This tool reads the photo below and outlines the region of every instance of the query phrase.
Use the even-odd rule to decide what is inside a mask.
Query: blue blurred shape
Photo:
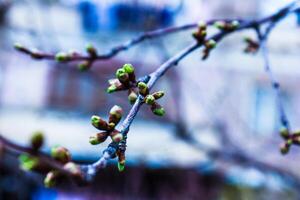
[[[166,7],[162,8],[158,8],[153,6],[143,4],[139,4],[117,3],[110,7],[109,12],[110,19],[110,23],[114,24],[116,28],[128,28],[132,27],[142,29],[146,29],[156,27],[162,27],[171,25],[173,23],[175,14],[172,10]]]
[[[87,32],[91,32],[93,33],[98,31],[99,29],[99,19],[98,6],[93,2],[89,0],[83,0],[78,3],[78,7],[81,18],[81,22],[83,30]]]
[[[32,196],[32,200],[54,200],[58,199],[58,196],[57,191],[56,191],[52,189],[47,189],[43,187],[39,187],[33,192]]]
[[[297,23],[299,27],[300,25],[300,10],[299,8],[296,12],[297,19]]]

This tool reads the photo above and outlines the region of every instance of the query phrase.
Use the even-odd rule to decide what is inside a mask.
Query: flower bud
[[[59,146],[55,147],[54,146],[51,150],[51,155],[54,159],[63,163],[66,163],[70,161],[71,160],[71,156],[69,151],[66,148]]]
[[[126,72],[123,68],[119,68],[116,72],[116,77],[119,79],[120,76],[124,74],[126,74]]]
[[[289,137],[289,132],[287,128],[286,127],[282,127],[280,130],[280,133],[281,137],[285,139]]]
[[[113,141],[114,142],[118,143],[119,142],[123,139],[123,136],[119,131],[115,130],[111,132],[110,135],[110,136]]]
[[[158,116],[163,116],[165,113],[165,111],[163,107],[157,103],[154,103],[151,107],[151,109],[154,114]]]
[[[21,170],[22,169],[26,171],[29,171],[37,169],[39,164],[39,159],[36,157],[34,157],[24,153],[25,154],[21,154],[18,159],[19,159],[20,163]]]
[[[89,44],[86,46],[86,50],[92,57],[96,57],[97,55],[97,51],[93,45],[91,44]]]
[[[288,153],[289,151],[289,147],[286,143],[282,143],[284,144],[281,144],[280,149],[281,153],[284,155]]]
[[[96,128],[100,130],[108,130],[108,126],[107,122],[100,117],[96,115],[93,115],[91,118],[91,124]]]
[[[66,53],[64,52],[60,52],[55,55],[55,60],[59,62],[64,62],[70,60],[70,56]]]
[[[233,20],[231,23],[232,28],[235,29],[239,27],[240,26],[240,22],[237,20]]]
[[[113,122],[116,126],[118,124],[122,117],[123,113],[123,111],[121,107],[116,105],[114,105],[111,109],[109,113],[109,123]]]
[[[214,49],[215,48],[217,43],[216,42],[215,40],[211,39],[207,41],[206,40],[205,46],[209,49]]]
[[[43,133],[38,131],[39,132],[36,132],[32,135],[30,140],[31,146],[34,150],[36,150],[40,149],[44,142],[44,138]]]
[[[88,70],[90,68],[91,64],[89,61],[84,61],[79,64],[78,65],[78,69],[83,72],[84,71]]]
[[[112,93],[117,91],[117,87],[115,85],[111,85],[107,88],[106,92],[107,90],[107,93]]]
[[[156,92],[152,94],[155,99],[155,100],[159,99],[164,96],[164,91],[160,91]]]
[[[44,183],[45,187],[49,188],[55,186],[57,182],[57,179],[59,175],[59,172],[55,170],[51,170],[53,171],[48,172],[44,180]]]
[[[207,27],[207,25],[205,21],[199,21],[198,24],[198,28],[202,29],[206,29]]]
[[[24,48],[24,46],[23,45],[19,43],[15,43],[14,46],[15,49],[18,50],[22,51]]]
[[[149,105],[150,105],[154,104],[155,100],[154,96],[152,95],[147,95],[145,98],[145,103]]]
[[[215,27],[221,30],[223,30],[225,28],[226,24],[226,22],[222,21],[216,21],[214,24]]]
[[[134,104],[138,96],[135,92],[134,90],[130,90],[129,92],[128,99],[130,103],[130,104]]]
[[[146,96],[149,92],[149,90],[147,84],[143,82],[139,82],[138,85],[139,93],[144,96]]]
[[[123,68],[126,73],[130,74],[134,73],[134,67],[130,64],[124,64],[122,68]]]
[[[71,173],[74,177],[81,178],[83,177],[81,170],[79,166],[73,162],[70,162],[66,163],[63,167],[63,168]]]
[[[108,133],[106,132],[99,132],[101,133],[97,133],[95,136],[91,136],[89,139],[90,144],[95,145],[99,144],[103,142],[107,139],[108,135]]]

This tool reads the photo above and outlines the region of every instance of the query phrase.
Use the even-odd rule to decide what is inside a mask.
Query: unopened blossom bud
[[[280,130],[280,133],[281,137],[285,139],[289,137],[289,132],[287,128],[286,127],[282,127]]]
[[[282,145],[281,143],[280,150],[283,155],[288,153],[289,152],[289,148],[291,148],[285,143],[283,143]]]
[[[149,105],[150,105],[154,104],[155,100],[154,96],[152,95],[147,95],[145,98],[145,103]]]
[[[163,116],[165,113],[165,111],[163,107],[157,103],[154,103],[151,107],[151,109],[154,114],[158,116]]]
[[[112,93],[116,91],[117,91],[117,87],[115,85],[111,85],[107,88],[106,92],[107,90],[107,93]]]
[[[130,103],[130,104],[134,104],[138,96],[134,90],[130,90],[129,92],[128,99]]]
[[[111,109],[109,113],[109,123],[113,122],[116,126],[118,124],[122,117],[123,113],[123,111],[121,107],[116,105],[114,105]]]
[[[54,146],[51,150],[51,155],[54,159],[63,163],[66,163],[70,161],[71,159],[71,155],[69,151],[66,148],[59,146],[55,147]]]
[[[126,73],[130,74],[134,73],[134,67],[130,64],[124,64],[122,68],[123,68]]]
[[[205,46],[209,49],[214,49],[215,48],[217,43],[216,42],[215,40],[211,39],[209,40],[205,43]]]
[[[55,60],[59,62],[64,62],[69,60],[70,58],[70,57],[67,53],[63,52],[60,52],[55,55]]]
[[[79,166],[73,162],[69,162],[67,163],[62,167],[66,170],[70,172],[70,174],[71,174],[75,177],[79,178],[83,178],[81,177],[83,176],[81,170]]]
[[[43,145],[44,141],[44,137],[42,132],[39,131],[34,133],[33,134],[30,139],[31,147],[35,150],[41,149],[39,148]]]
[[[55,170],[51,170],[53,171],[48,172],[44,180],[44,184],[46,188],[47,187],[48,188],[53,187],[57,184],[57,180],[59,176],[59,172]]]
[[[19,43],[15,43],[14,46],[15,49],[22,51],[24,48],[24,46],[23,45]]]
[[[138,85],[139,93],[144,96],[146,96],[149,92],[149,90],[147,84],[143,82],[139,82]]]
[[[222,30],[225,28],[226,24],[226,22],[222,21],[216,21],[214,24],[215,27]]]
[[[39,164],[39,159],[36,157],[34,157],[24,153],[19,156],[19,160],[21,169],[26,170],[24,171],[29,171],[37,169]]]
[[[115,130],[111,132],[110,135],[110,136],[113,141],[118,143],[119,142],[123,139],[123,136],[119,131]]]
[[[198,27],[201,29],[206,29],[207,27],[207,23],[204,21],[199,21],[198,23]]]
[[[158,91],[152,94],[155,99],[155,100],[159,99],[164,96],[164,91]]]
[[[239,27],[240,26],[240,22],[237,20],[235,20],[231,22],[231,25],[233,29],[235,29]]]
[[[91,118],[91,124],[96,128],[100,130],[108,130],[108,126],[107,122],[100,117],[96,115],[93,115]]]
[[[99,132],[101,133],[97,133],[95,136],[91,136],[89,139],[90,144],[95,145],[99,144],[103,142],[107,139],[108,135],[108,133],[106,132]]]
[[[88,61],[84,61],[78,64],[78,69],[81,71],[85,71],[89,69],[91,65],[92,64]]]
[[[116,77],[118,78],[124,74],[126,74],[126,72],[123,68],[119,68],[116,72]]]
[[[97,55],[97,51],[95,47],[91,44],[89,44],[86,46],[86,50],[91,56],[96,57]]]

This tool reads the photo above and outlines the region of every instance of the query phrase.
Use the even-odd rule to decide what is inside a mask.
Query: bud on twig
[[[145,98],[145,103],[149,105],[153,105],[155,101],[155,97],[152,95],[147,95]]]
[[[27,154],[21,154],[19,157],[20,165],[21,169],[26,170],[24,171],[29,171],[36,170],[38,168],[39,164],[39,159],[36,157],[31,156]]]
[[[73,162],[70,162],[66,163],[63,167],[63,168],[71,173],[74,177],[82,179],[83,177],[81,170],[79,166]]]
[[[138,85],[139,93],[143,96],[147,96],[145,95],[149,94],[149,90],[147,84],[143,82],[139,82]]]
[[[44,142],[44,138],[43,133],[38,131],[39,132],[36,132],[32,135],[30,140],[31,146],[34,150],[36,150],[40,149]]]
[[[121,107],[116,105],[112,107],[109,113],[109,123],[111,123],[111,122],[115,124],[116,125],[118,124],[122,117],[123,113],[123,111]]]
[[[108,126],[107,122],[100,117],[96,115],[93,115],[91,118],[91,124],[96,128],[99,130],[108,130]]]
[[[128,99],[130,103],[130,104],[134,104],[138,96],[134,90],[132,89],[133,90],[129,90]]]
[[[165,111],[163,107],[157,103],[155,102],[151,107],[152,112],[156,115],[159,116],[163,116],[165,113]]]
[[[70,60],[70,56],[66,53],[64,52],[60,52],[55,55],[55,60],[59,62],[63,62],[68,61]]]
[[[66,148],[59,146],[55,147],[54,146],[51,150],[51,156],[56,160],[62,163],[66,163],[70,161],[71,161],[71,157],[70,153]]]
[[[290,146],[286,143],[283,143],[282,145],[281,143],[280,150],[283,155],[288,153],[289,151]]]
[[[106,132],[99,132],[101,133],[97,133],[96,136],[91,136],[89,140],[89,141],[92,145],[96,145],[101,143],[105,141],[107,139],[108,135],[108,133]]]
[[[155,100],[159,99],[164,96],[164,91],[160,91],[156,92],[152,94],[155,99]]]
[[[86,47],[86,50],[91,57],[97,57],[97,51],[93,45],[92,44],[88,44]]]
[[[50,187],[54,187],[57,183],[57,180],[60,174],[58,171],[54,170],[53,170],[49,172],[48,172],[44,180],[44,183],[45,187],[50,188]]]
[[[124,171],[125,167],[125,161],[126,163],[125,156],[125,152],[123,151],[119,151],[117,152],[118,160],[118,168],[119,172],[120,172]]]
[[[287,139],[289,136],[289,132],[287,128],[284,127],[280,129],[280,134],[282,138]]]
[[[78,64],[78,69],[83,72],[83,71],[87,71],[91,66],[91,62],[89,61],[84,61]]]
[[[119,143],[123,138],[123,136],[119,131],[115,130],[111,132],[110,135],[111,138],[114,142]]]
[[[136,79],[134,71],[134,67],[130,64],[124,64],[123,67],[122,67],[129,76],[129,80],[132,82],[136,82]]]

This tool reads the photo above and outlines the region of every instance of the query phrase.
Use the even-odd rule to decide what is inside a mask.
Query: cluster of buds
[[[116,105],[111,108],[111,109],[109,113],[109,119],[107,123],[104,119],[100,117],[95,115],[91,117],[91,122],[93,126],[99,130],[103,131],[93,136],[90,137],[89,141],[92,145],[96,145],[101,143],[103,142],[110,136],[113,142],[119,143],[123,138],[123,136],[120,131],[119,131],[115,129],[116,125],[120,122],[123,112],[121,107],[120,107]]]
[[[30,155],[26,153],[24,153],[19,156],[20,166],[20,168],[26,171],[30,171],[32,170],[41,172],[44,171],[45,166],[41,163],[39,158],[35,156]],[[33,151],[37,151],[41,148],[44,143],[44,137],[42,132],[38,131],[34,133],[33,133],[30,139],[30,145]]]
[[[214,26],[220,30],[225,31],[233,31],[237,29],[240,25],[239,21],[238,20],[234,20],[230,22],[222,21],[216,21],[214,24]]]
[[[47,187],[51,187],[55,185],[61,177],[65,175],[64,173],[56,169],[54,169],[45,162],[37,155],[33,154],[32,155],[24,153],[19,156],[20,168],[26,171],[33,171],[41,173],[47,173],[47,174],[44,180],[44,185]],[[71,161],[71,155],[69,151],[65,148],[60,146],[56,146],[51,149],[51,157],[56,161],[62,164],[64,170],[68,171],[70,175],[79,180],[83,179],[80,167]],[[44,137],[42,132],[38,131],[31,136],[30,143],[32,150],[37,152],[41,148],[44,143]]]
[[[91,64],[92,65],[94,61],[97,57],[98,54],[96,49],[92,44],[88,44],[86,47],[86,51],[88,54],[90,58],[90,59],[84,61],[78,64],[78,69],[81,71],[85,71],[91,68]]]
[[[292,133],[291,134],[287,128],[282,128],[280,131],[280,133],[281,137],[285,140],[280,146],[280,150],[282,154],[287,154],[289,151],[292,144],[299,145],[300,145],[300,131],[296,131]]]
[[[109,85],[111,85],[107,88],[107,92],[110,93],[112,93],[118,91],[124,90],[128,90],[128,99],[131,104],[133,104],[136,100],[138,96],[136,90],[135,91],[137,81],[136,80],[135,71],[134,67],[130,64],[124,64],[122,68],[119,68],[116,72],[116,78],[114,79],[110,79],[109,81]]]
[[[71,161],[71,155],[69,151],[65,148],[61,146],[56,146],[51,149],[51,157],[55,160],[63,165],[63,169],[69,172],[70,175],[74,178],[78,180],[82,180],[83,176],[80,168],[78,165]],[[65,174],[59,170],[53,169],[49,171],[48,172],[44,180],[44,185],[47,187],[51,187],[55,186],[60,179],[61,178],[65,176]]]
[[[204,48],[202,54],[203,52],[202,58],[203,60],[207,59],[209,55],[211,50],[215,48],[217,43],[216,42],[215,40],[211,39],[207,40],[206,38],[207,34],[207,24],[204,22],[199,22],[198,26],[198,30],[197,31],[193,33],[193,37],[196,39],[199,44],[204,44]]]
[[[251,53],[253,54],[257,52],[260,46],[258,42],[253,40],[253,39],[249,37],[245,37],[244,40],[247,46],[246,47],[244,50],[245,53]]]
[[[149,94],[149,89],[146,83],[142,82],[139,82],[138,84],[139,94],[143,96],[144,98],[144,103],[150,105],[151,110],[155,115],[162,116],[165,114],[165,111],[163,107],[155,101],[157,100],[164,96],[164,92],[162,91],[155,92],[151,94]]]

